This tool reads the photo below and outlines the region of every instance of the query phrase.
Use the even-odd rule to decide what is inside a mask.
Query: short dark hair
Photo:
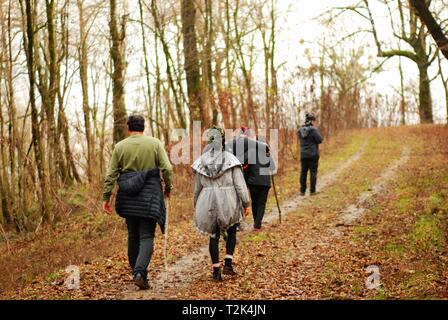
[[[143,132],[145,127],[145,121],[143,116],[139,115],[132,115],[128,117],[127,123],[129,131]]]
[[[305,117],[305,121],[308,122],[315,121],[316,119],[316,117],[311,113],[307,113]]]

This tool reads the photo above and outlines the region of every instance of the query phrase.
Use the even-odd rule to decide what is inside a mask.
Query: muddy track
[[[312,266],[318,263],[314,258],[314,248],[318,247],[322,248],[334,246],[334,240],[343,236],[345,227],[349,227],[354,225],[361,219],[363,215],[368,209],[375,196],[386,189],[389,183],[397,174],[401,168],[409,159],[410,150],[407,148],[403,148],[401,156],[386,167],[381,174],[370,186],[367,191],[361,193],[356,201],[343,209],[335,223],[331,224],[317,234],[312,234],[307,236],[307,240],[299,244],[296,250],[302,257],[297,258],[308,257],[306,261],[302,261],[305,266]],[[306,285],[302,281],[307,281],[305,275],[297,277],[295,285],[299,288]],[[306,291],[298,290],[295,299],[309,299]]]
[[[397,173],[406,163],[409,159],[410,155],[410,150],[407,148],[403,148],[400,157],[392,162],[389,166],[384,169],[382,173],[370,186],[367,191],[361,193],[356,202],[349,205],[342,210],[339,217],[335,223],[331,225],[317,235],[309,237],[307,241],[302,244],[304,250],[298,250],[301,252],[305,252],[309,251],[311,256],[312,249],[316,246],[324,247],[333,245],[333,240],[342,236],[344,227],[349,227],[355,225],[357,221],[361,219],[364,214],[369,208],[375,196],[386,189],[390,181],[395,178]],[[310,260],[309,263],[313,263]],[[304,295],[302,298],[306,298]]]
[[[385,190],[388,183],[392,178],[394,178],[399,168],[406,163],[409,159],[410,150],[408,148],[404,148],[400,158],[396,160],[385,169],[381,175],[371,187],[366,191],[360,194],[357,203],[352,204],[345,209],[339,221],[335,226],[348,226],[353,224],[357,220],[362,217],[370,200],[377,194]]]
[[[155,279],[150,279],[151,289],[144,291],[137,290],[133,285],[128,286],[119,298],[132,300],[139,299],[162,299],[168,294],[177,292],[187,287],[191,283],[198,279],[201,275],[200,271],[204,263],[208,263],[209,258],[208,249],[208,245],[199,248],[193,252],[184,256],[168,267],[166,271],[161,272]],[[359,159],[364,152],[367,146],[367,140],[361,146],[359,150],[335,169],[319,178],[317,190],[319,192],[335,182],[338,177],[355,162]],[[285,216],[296,210],[299,205],[309,201],[309,196],[300,196],[298,192],[288,200],[281,204],[282,216]],[[278,219],[278,209],[275,208],[265,214],[264,223],[270,224],[275,223]],[[244,234],[250,231],[252,226],[247,221],[242,224],[241,233]]]
[[[388,183],[396,176],[399,171],[406,163],[409,159],[411,151],[407,148],[403,148],[401,155],[398,159],[392,162],[372,184],[367,191],[360,194],[356,202],[349,205],[339,213],[340,215],[336,222],[322,230],[317,234],[313,234],[307,237],[307,241],[300,243],[296,251],[300,252],[302,256],[308,257],[307,261],[303,261],[304,265],[312,266],[318,263],[313,259],[314,255],[313,252],[314,248],[318,247],[325,248],[334,245],[334,240],[343,236],[345,227],[349,227],[355,225],[362,217],[365,212],[367,212],[375,196],[381,192],[387,189]],[[298,289],[296,299],[308,299],[307,292]],[[299,289],[302,285],[301,281],[307,281],[305,276],[296,278],[296,285]]]

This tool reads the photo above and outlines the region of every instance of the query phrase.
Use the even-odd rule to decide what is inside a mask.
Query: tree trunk
[[[0,20],[2,32],[1,40],[3,53],[3,57],[0,58],[0,63],[4,62],[4,66],[0,66],[0,78],[5,77],[5,101],[7,105],[7,111],[9,122],[8,128],[9,140],[9,150],[10,182],[8,191],[9,197],[7,197],[9,210],[4,211],[4,215],[7,215],[7,223],[11,223],[11,217],[14,217],[16,212],[20,209],[20,200],[22,189],[22,184],[21,165],[23,162],[23,150],[21,142],[19,140],[19,134],[17,122],[17,115],[15,99],[15,93],[13,79],[13,61],[12,42],[11,17],[11,0],[8,3],[8,10],[6,20],[3,10],[3,5],[0,9]],[[8,165],[5,162],[4,166]]]
[[[143,13],[143,9],[142,0],[138,0],[139,11],[140,17],[140,23],[142,38],[143,55],[144,61],[145,73],[146,79],[148,103],[147,102],[149,115],[148,117],[150,122],[149,125],[151,129],[151,133],[154,137],[156,135],[155,130],[154,124],[158,127],[157,120],[153,121],[153,114],[152,99],[149,68],[148,56],[147,58],[146,36],[145,29],[143,21],[144,18]]]
[[[203,109],[201,93],[201,81],[200,74],[196,32],[195,28],[196,14],[196,7],[194,1],[188,0],[182,0],[181,5],[182,27],[184,50],[184,67],[186,75],[191,124],[192,125],[193,121],[201,121],[208,122],[208,113]]]
[[[405,96],[404,77],[402,65],[402,57],[399,57],[399,64],[400,84],[400,105],[401,121],[401,125],[405,125],[406,123],[406,105]]]
[[[49,80],[48,95],[47,97],[43,96],[42,101],[44,105],[48,126],[48,140],[49,144],[48,159],[49,168],[53,168],[57,168],[57,159],[61,156],[57,154],[57,147],[58,141],[56,136],[55,113],[55,107],[56,97],[58,90],[59,82],[58,67],[56,41],[56,33],[54,21],[54,0],[46,0],[47,29],[48,33],[49,66],[48,70],[49,72]],[[57,181],[56,170],[49,169],[49,174],[51,185],[56,185]]]
[[[109,109],[109,98],[111,83],[110,78],[109,81],[106,81],[105,92],[105,96],[104,111],[101,123],[100,140],[100,148],[99,152],[100,162],[99,168],[100,166],[100,177],[104,176],[105,171],[104,156],[104,152],[106,139],[105,138],[106,122]],[[111,64],[111,60],[109,58],[109,64]]]
[[[271,9],[270,13],[272,22],[271,21],[270,50],[270,71],[271,85],[270,92],[271,90],[270,98],[271,100],[270,105],[271,109],[271,113],[278,116],[277,107],[278,109],[278,92],[277,75],[277,71],[275,65],[275,55],[276,45],[275,47],[276,42],[275,38],[276,26],[276,14],[275,16],[276,8],[276,0],[271,0]],[[269,117],[267,124],[268,129],[273,125],[278,125],[277,119],[272,119],[272,117]],[[271,122],[274,120],[275,123]]]
[[[40,124],[38,116],[38,112],[36,104],[35,93],[36,80],[35,75],[34,32],[35,34],[34,25],[34,11],[30,0],[25,0],[25,26],[26,30],[24,36],[24,47],[26,55],[29,81],[29,95],[31,110],[31,121],[32,141],[39,181],[40,193],[40,199],[41,214],[44,220],[48,220],[48,193],[46,180],[45,164],[42,153],[42,143],[40,131]]]
[[[218,106],[221,111],[223,123],[225,128],[231,128],[230,116],[229,111],[228,98],[229,94],[224,89],[222,81],[221,68],[222,66],[223,54],[218,54],[215,60],[216,64],[214,74],[217,89],[218,97]]]
[[[169,121],[164,122],[161,113],[160,103],[161,101],[161,76],[159,59],[158,38],[156,33],[154,33],[155,67],[156,68],[155,72],[156,76],[155,95],[154,100],[155,98],[155,113],[156,121],[161,124],[157,126],[157,135],[160,139],[161,135],[161,128],[165,133],[168,129]],[[164,143],[168,143],[167,139]]]
[[[419,73],[419,111],[420,119],[421,123],[433,123],[432,101],[430,85],[430,80],[428,74],[428,67],[427,63],[418,65]]]
[[[80,41],[78,49],[80,79],[82,92],[82,104],[84,119],[85,132],[87,148],[87,176],[90,183],[94,180],[93,174],[95,171],[93,167],[94,163],[93,158],[94,153],[93,149],[94,147],[90,116],[89,96],[88,89],[88,76],[87,35],[85,28],[85,22],[83,0],[78,0],[77,3],[79,13]]]
[[[1,210],[3,217],[8,226],[11,222],[11,215],[9,209],[9,205],[8,201],[9,197],[7,186],[9,181],[7,174],[7,164],[5,148],[6,144],[2,141],[7,139],[4,138],[4,123],[2,103],[0,99],[0,152],[0,198]],[[0,80],[3,75],[3,65],[2,61],[4,58],[2,54],[0,54]],[[0,85],[0,97],[2,93]]]
[[[61,62],[64,61],[64,76],[63,81],[58,80],[58,102],[57,131],[57,140],[61,141],[61,135],[64,142],[64,151],[61,143],[57,143],[57,160],[61,177],[65,184],[72,184],[74,179],[78,182],[80,181],[71,151],[70,142],[67,119],[66,119],[64,103],[66,95],[69,89],[70,76],[69,75],[70,64],[71,60],[69,56],[70,39],[68,23],[70,10],[68,0],[66,0],[61,15],[61,36],[60,41],[62,45],[61,52],[58,58],[58,76],[61,77],[60,74]]]
[[[260,30],[263,46],[264,60],[265,94],[265,117],[266,127],[268,128],[270,123],[271,105],[271,101],[270,78],[270,74],[269,70],[270,60],[270,50],[268,42],[266,39],[266,31],[261,24]]]
[[[446,112],[446,123],[448,126],[448,85],[446,82],[445,85],[445,96]]]
[[[127,137],[127,119],[124,95],[124,73],[125,65],[123,47],[123,43],[125,36],[125,19],[124,17],[121,26],[121,31],[119,31],[118,24],[116,0],[110,0],[110,22],[109,24],[112,43],[111,50],[111,56],[113,63],[112,85],[113,97],[113,115],[114,119],[113,138],[115,144]]]
[[[0,174],[0,201],[1,209],[3,220],[5,225],[10,225],[12,221],[11,215],[9,211],[8,200],[8,196],[5,184],[3,181],[2,174]]]
[[[205,41],[203,65],[203,73],[205,100],[204,108],[208,111],[211,106],[212,112],[212,124],[217,126],[218,118],[218,111],[214,95],[213,84],[212,59],[212,49],[214,41],[213,19],[212,0],[205,0]]]
[[[226,113],[229,109],[231,110],[232,120],[229,126],[235,128],[236,122],[236,111],[233,107],[232,82],[233,74],[230,61],[230,52],[231,48],[230,44],[231,38],[230,40],[231,30],[231,21],[229,0],[225,0],[225,42],[226,66],[227,86],[225,96],[224,105],[225,103]]]

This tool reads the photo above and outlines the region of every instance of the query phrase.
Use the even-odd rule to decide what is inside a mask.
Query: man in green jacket
[[[126,220],[128,231],[128,256],[130,265],[132,269],[135,283],[140,289],[148,289],[147,270],[153,251],[154,238],[156,225],[159,224],[163,233],[165,225],[165,211],[164,196],[169,198],[172,187],[172,166],[163,145],[160,140],[143,135],[145,124],[143,116],[133,115],[128,118],[129,137],[116,144],[104,182],[103,203],[103,210],[108,213],[113,212],[110,200],[114,185],[117,180],[119,186],[115,205],[117,213]],[[163,193],[160,172],[161,170],[165,188]]]

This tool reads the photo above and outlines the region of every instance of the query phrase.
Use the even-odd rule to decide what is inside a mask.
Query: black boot
[[[219,267],[213,267],[213,280],[216,281],[222,281],[221,270],[221,268]]]
[[[136,285],[142,290],[150,289],[149,288],[149,284],[147,278],[142,275],[141,273],[136,273],[134,277],[134,281],[135,285]]]
[[[238,274],[234,271],[232,263],[232,259],[228,258],[226,258],[225,261],[224,269],[223,270],[223,274],[228,275],[234,276]]]

